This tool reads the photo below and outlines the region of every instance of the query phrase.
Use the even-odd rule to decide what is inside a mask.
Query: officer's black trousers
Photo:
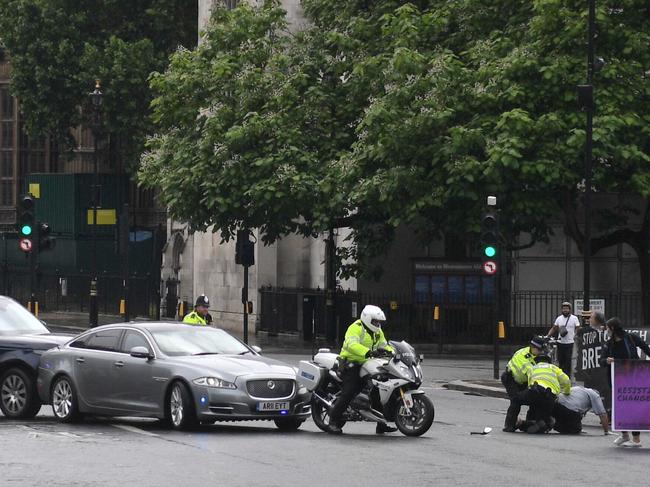
[[[552,415],[556,399],[556,395],[549,389],[538,385],[533,385],[533,386],[524,391],[520,395],[519,400],[523,403],[529,405],[529,418],[534,421],[538,421],[542,420],[549,424]]]
[[[330,411],[330,424],[335,424],[339,426],[342,421],[342,417],[350,403],[354,398],[363,389],[363,382],[359,374],[361,366],[355,364],[350,367],[346,365],[341,372],[341,376],[343,381],[341,394],[340,395],[335,402],[334,405]]]
[[[516,382],[512,374],[508,369],[501,376],[502,385],[503,384],[510,399],[510,404],[507,411],[504,427],[509,428],[515,428],[518,416],[522,405],[528,403],[522,402],[523,398],[520,396],[522,392],[526,390],[526,385],[520,384]]]
[[[558,365],[571,379],[572,366],[573,348],[573,344],[567,344],[557,343],[557,355]]]
[[[579,434],[582,430],[582,416],[580,413],[573,411],[558,403],[555,403],[552,414],[555,420],[554,429],[562,434]]]

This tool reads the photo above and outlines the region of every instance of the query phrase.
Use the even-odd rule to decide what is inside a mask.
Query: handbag
[[[567,325],[571,315],[570,315],[566,318],[565,323],[563,326],[560,326],[559,333],[561,337],[565,337],[568,333]]]

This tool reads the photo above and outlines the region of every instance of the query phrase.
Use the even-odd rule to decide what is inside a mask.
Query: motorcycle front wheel
[[[423,394],[412,395],[413,405],[410,416],[408,415],[401,399],[398,402],[398,409],[395,419],[395,423],[400,432],[407,436],[420,436],[426,433],[430,428],[434,420],[435,413],[433,404],[429,398]]]
[[[312,397],[312,402],[311,406],[312,418],[317,427],[323,431],[327,432],[329,428],[329,411],[326,405],[321,401],[314,397]],[[346,422],[342,422],[339,427],[342,427]]]

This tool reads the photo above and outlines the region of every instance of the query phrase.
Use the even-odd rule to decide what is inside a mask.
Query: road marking
[[[149,432],[133,426],[120,424],[111,424],[113,427],[127,431],[133,433],[151,437],[159,437],[159,435],[154,433]]]

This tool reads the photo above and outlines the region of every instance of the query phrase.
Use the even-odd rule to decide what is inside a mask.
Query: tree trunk
[[[641,278],[641,308],[643,313],[641,320],[644,326],[650,326],[650,200],[646,200],[641,227],[639,231],[624,227],[591,239],[592,256],[603,249],[615,245],[626,243],[635,249],[639,265],[639,270]],[[563,195],[560,203],[565,219],[565,231],[576,243],[581,253],[584,248],[584,235],[578,223],[574,201],[575,195],[567,190]]]

